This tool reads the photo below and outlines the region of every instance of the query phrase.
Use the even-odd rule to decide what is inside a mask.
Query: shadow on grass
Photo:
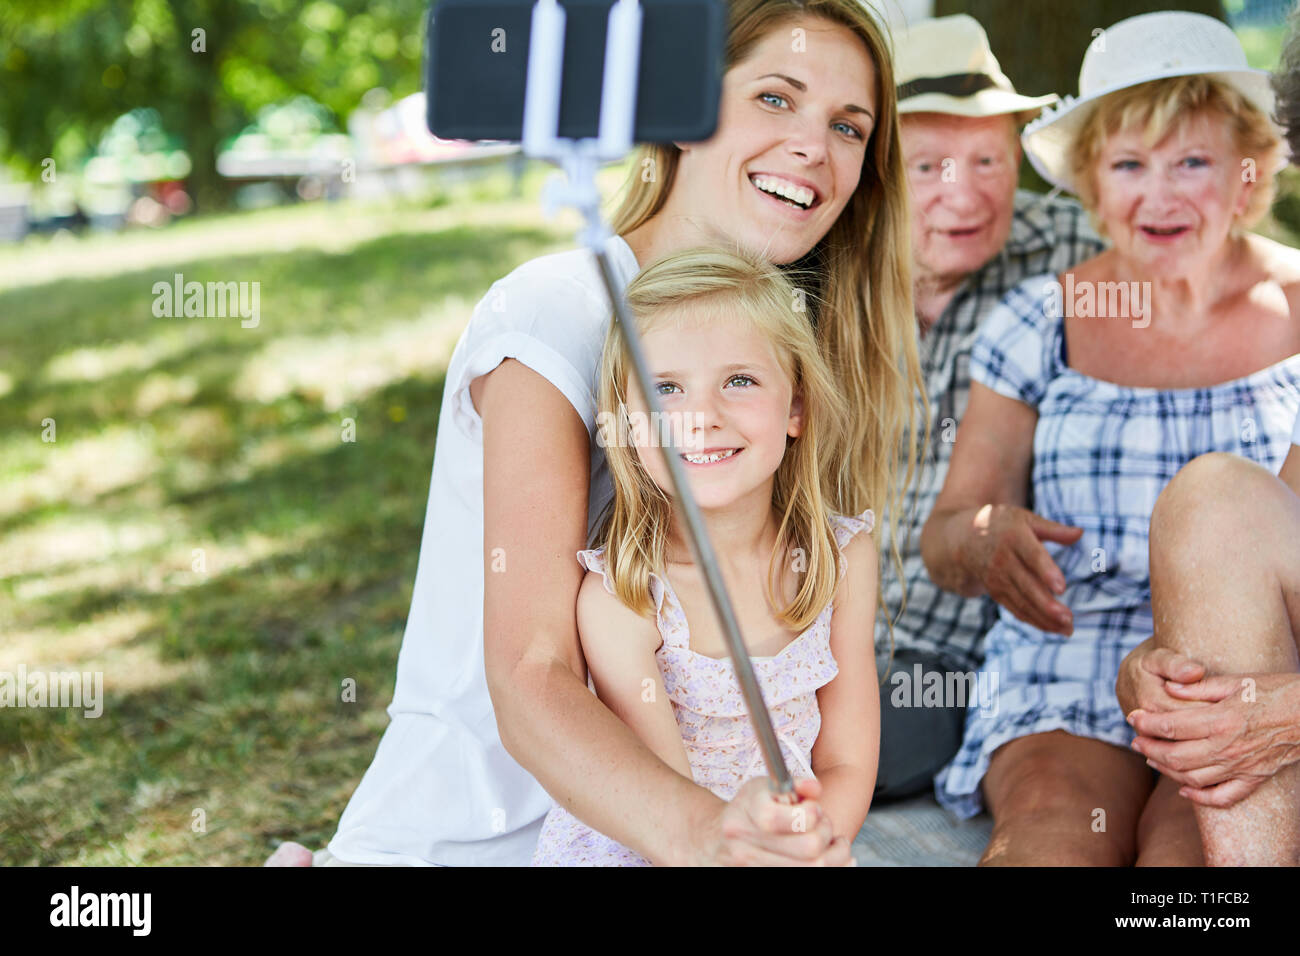
[[[46,864],[68,862],[88,846],[110,847],[138,828],[140,792],[167,780],[165,806],[185,798],[210,801],[211,779],[258,792],[259,807],[284,785],[287,805],[264,821],[273,827],[329,829],[379,741],[374,721],[359,727],[363,714],[380,715],[391,698],[397,651],[415,576],[442,382],[410,379],[375,393],[359,406],[359,414],[387,426],[368,440],[287,459],[240,482],[181,498],[196,526],[232,540],[255,530],[273,536],[309,519],[319,529],[309,550],[275,555],[162,594],[137,587],[94,588],[27,602],[21,610],[22,626],[52,627],[115,612],[143,612],[151,622],[119,647],[141,647],[163,662],[202,662],[197,672],[142,691],[113,692],[113,671],[105,673],[104,716],[90,721],[69,710],[10,711],[0,723],[0,753],[29,753],[25,771],[10,775],[0,789],[0,809],[11,823],[0,836],[0,860]],[[333,797],[313,815],[293,800],[293,780],[282,772],[310,753],[333,783],[306,803]],[[239,855],[226,846],[218,856],[223,862],[251,862],[269,852],[268,833]],[[206,862],[214,841],[190,841],[193,858],[164,857],[167,862]],[[260,820],[241,817],[229,830],[242,838],[262,833]],[[400,403],[422,410],[399,424],[387,420],[382,411]],[[344,679],[355,681],[355,701],[342,700]],[[173,836],[189,832],[187,819],[172,825]],[[42,787],[42,776],[58,781]]]

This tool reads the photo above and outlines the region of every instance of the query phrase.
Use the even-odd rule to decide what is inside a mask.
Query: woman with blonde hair
[[[1114,245],[1066,274],[1034,277],[1012,291],[986,321],[972,353],[972,391],[943,491],[922,535],[926,564],[939,586],[963,593],[989,592],[1003,608],[987,640],[984,670],[998,682],[996,699],[968,717],[962,749],[935,782],[941,802],[964,817],[987,805],[995,824],[984,864],[1176,865],[1223,861],[1221,841],[1170,776],[1156,774],[1134,742],[1115,690],[1121,660],[1154,631],[1156,642],[1183,640],[1167,606],[1152,605],[1157,562],[1147,556],[1155,500],[1185,463],[1210,452],[1238,456],[1277,473],[1300,401],[1300,254],[1247,231],[1267,209],[1283,151],[1266,72],[1249,69],[1240,44],[1226,24],[1197,14],[1169,12],[1132,17],[1113,26],[1087,50],[1080,75],[1080,94],[1025,128],[1024,148],[1045,178],[1078,194]],[[1299,789],[1271,793],[1273,838],[1293,862],[1300,832]],[[1043,518],[1072,530],[1045,538]]]
[[[728,801],[684,777],[649,748],[590,691],[574,613],[583,571],[573,555],[586,546],[612,491],[604,451],[595,440],[597,366],[611,313],[590,255],[577,250],[532,260],[493,285],[476,309],[448,367],[418,572],[387,730],[320,863],[528,864],[552,795],[576,817],[655,863],[849,863],[847,843],[833,841],[816,780],[801,781],[799,809],[774,801],[764,781],[753,780]],[[907,444],[919,374],[907,257],[907,210],[889,49],[879,27],[859,0],[733,0],[718,132],[706,142],[666,144],[637,153],[607,251],[625,284],[643,266],[721,235],[782,265],[812,266],[821,279],[800,298],[851,413],[851,428],[832,488],[830,505],[845,515],[892,508],[894,479],[885,463]],[[644,804],[629,808],[616,794],[643,794]]]

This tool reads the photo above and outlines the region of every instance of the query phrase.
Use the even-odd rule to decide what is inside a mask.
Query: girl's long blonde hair
[[[838,578],[838,549],[829,520],[829,489],[848,431],[849,411],[803,311],[803,297],[780,270],[747,251],[700,247],[669,256],[641,272],[627,288],[627,304],[641,333],[676,318],[725,316],[755,329],[770,343],[803,406],[803,426],[798,438],[787,439],[787,450],[775,474],[772,506],[780,521],[765,586],[767,601],[786,627],[800,632],[809,627],[834,596]],[[653,614],[649,573],[663,573],[673,503],[648,474],[635,447],[627,439],[634,427],[627,417],[628,388],[636,387],[621,325],[611,323],[601,360],[597,419],[614,487],[613,500],[598,533],[618,598],[641,614]],[[801,575],[799,588],[790,602],[781,600],[783,573],[791,561]],[[643,453],[660,454],[653,447]]]
[[[851,411],[844,453],[834,468],[829,493],[831,507],[843,514],[858,514],[870,506],[890,529],[892,563],[901,581],[903,569],[895,530],[907,488],[915,478],[920,448],[928,442],[929,408],[920,367],[912,293],[909,200],[899,137],[896,91],[891,52],[884,33],[861,0],[731,0],[726,69],[744,61],[768,32],[798,17],[813,16],[847,27],[863,41],[876,67],[878,117],[869,140],[858,187],[831,230],[805,258],[793,264],[792,275],[811,301],[817,342]],[[623,236],[659,213],[674,182],[681,150],[671,143],[640,146],[611,222],[613,231]],[[641,181],[647,159],[658,173],[650,183]],[[918,423],[925,435],[918,439]]]

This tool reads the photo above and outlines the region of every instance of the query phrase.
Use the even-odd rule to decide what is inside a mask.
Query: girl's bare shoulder
[[[578,625],[583,641],[614,639],[624,642],[630,641],[635,645],[649,644],[652,650],[657,649],[663,642],[654,618],[640,614],[626,604],[607,587],[605,574],[597,570],[587,570],[579,589],[577,607]]]

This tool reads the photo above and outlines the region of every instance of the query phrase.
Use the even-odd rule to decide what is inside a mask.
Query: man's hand
[[[1068,545],[1078,542],[1084,529],[1052,522],[1022,507],[1006,505],[986,505],[975,513],[962,562],[992,598],[1023,621],[1042,630],[1070,635],[1074,629],[1069,608],[1052,596],[1064,593],[1065,577],[1041,543],[1046,540]]]
[[[1193,683],[1166,682],[1164,691],[1182,705],[1177,711],[1151,712],[1140,708],[1129,714],[1129,721],[1139,735],[1132,745],[1156,770],[1183,785],[1179,794],[1202,806],[1225,808],[1241,801],[1283,768],[1300,760],[1300,674],[1252,674],[1209,677]]]

